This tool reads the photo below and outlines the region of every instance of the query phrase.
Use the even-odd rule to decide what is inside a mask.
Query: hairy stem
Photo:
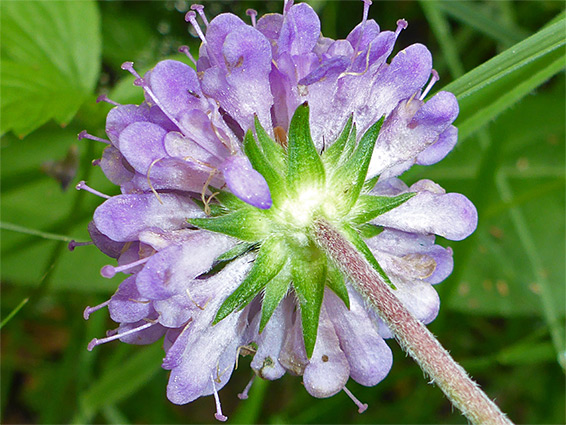
[[[479,387],[455,361],[423,324],[414,318],[394,294],[392,289],[384,282],[380,276],[350,242],[343,237],[333,226],[323,219],[315,221],[314,232],[318,243],[350,279],[355,288],[368,299],[383,321],[387,324],[401,346],[420,366],[442,390],[449,399],[474,425],[508,425],[512,423],[498,407]]]

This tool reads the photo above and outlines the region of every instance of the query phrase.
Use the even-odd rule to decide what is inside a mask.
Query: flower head
[[[321,36],[319,18],[309,5],[285,1],[283,14],[268,14],[259,19],[250,11],[252,26],[232,14],[221,14],[208,22],[201,6],[195,5],[186,17],[202,40],[196,69],[179,61],[163,60],[141,78],[128,61],[122,67],[135,75],[147,98],[141,105],[118,105],[108,113],[106,129],[110,142],[99,163],[110,180],[120,186],[123,194],[109,198],[96,210],[89,230],[94,243],[106,254],[117,259],[119,266],[104,266],[102,275],[109,278],[122,271],[128,275],[108,303],[85,310],[85,317],[101,306],[108,306],[111,318],[121,325],[105,339],[93,340],[88,348],[115,339],[134,344],[149,344],[164,336],[164,368],[171,371],[167,393],[172,402],[182,404],[213,393],[219,409],[218,391],[227,383],[242,350],[255,355],[250,366],[259,377],[274,380],[288,372],[302,377],[307,392],[316,397],[329,397],[346,388],[348,379],[373,387],[387,375],[393,359],[385,340],[393,335],[311,237],[313,223],[320,216],[329,221],[351,241],[417,318],[427,324],[438,314],[439,300],[433,285],[443,281],[452,271],[452,250],[435,244],[435,234],[457,241],[466,237],[476,228],[476,209],[462,194],[448,193],[432,181],[422,180],[409,187],[396,177],[415,164],[430,165],[442,159],[455,145],[458,130],[451,125],[459,111],[454,95],[441,91],[425,103],[424,99],[438,76],[432,68],[431,54],[422,44],[411,45],[386,62],[406,21],[399,20],[395,31],[381,31],[376,22],[367,18],[370,1],[364,1],[363,21],[342,41]],[[204,31],[196,20],[199,14],[204,24]],[[218,409],[217,418],[226,419]]]

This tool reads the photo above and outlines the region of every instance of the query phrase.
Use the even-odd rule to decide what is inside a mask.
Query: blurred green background
[[[143,94],[119,64],[130,59],[142,73],[164,57],[177,56],[177,46],[187,43],[196,54],[199,40],[192,35],[182,16],[191,4],[185,1],[90,1],[60,2],[2,1],[1,5],[1,218],[2,302],[1,423],[214,423],[212,396],[176,407],[164,397],[168,373],[160,368],[163,353],[159,343],[144,348],[114,342],[87,352],[87,342],[114,327],[105,312],[94,313],[88,323],[81,318],[84,307],[105,301],[115,290],[122,276],[107,281],[99,275],[100,266],[112,262],[92,246],[66,250],[69,239],[87,241],[86,226],[101,198],[71,189],[81,179],[108,195],[118,192],[90,162],[101,155],[103,144],[76,138],[82,129],[104,138],[104,121],[110,105],[94,102],[101,92],[121,103],[140,102]],[[403,17],[410,23],[397,42],[397,50],[417,41],[425,44],[433,51],[434,65],[442,77],[435,90],[448,86],[461,100],[460,142],[447,159],[431,167],[416,167],[402,177],[408,184],[422,177],[436,180],[448,190],[464,193],[477,205],[481,221],[475,235],[462,242],[442,242],[455,250],[455,272],[438,287],[442,302],[441,314],[429,328],[515,423],[565,423],[565,161],[564,1],[501,1],[467,2],[429,1],[375,1],[369,14],[385,29],[394,29],[396,20]],[[248,358],[242,359],[228,386],[221,393],[224,411],[234,423],[467,423],[392,340],[388,342],[394,353],[394,366],[386,380],[371,389],[350,382],[349,387],[370,408],[361,416],[343,392],[327,400],[312,399],[302,387],[300,378],[287,376],[275,382],[256,382],[247,401],[236,398],[251,376]],[[326,36],[343,38],[361,20],[361,1],[313,1]],[[282,1],[204,2],[209,19],[221,11],[231,11],[246,19],[245,10],[251,6],[261,13],[282,11]],[[507,51],[478,70],[479,65]]]

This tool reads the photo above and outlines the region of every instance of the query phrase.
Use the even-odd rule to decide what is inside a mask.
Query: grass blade
[[[564,54],[564,46],[566,42],[566,36],[563,30],[566,21],[562,20],[540,31],[466,74],[443,89],[457,95],[460,105],[460,115],[455,125],[459,126],[459,135],[461,140],[467,137],[497,116],[506,109],[546,81],[565,67]]]

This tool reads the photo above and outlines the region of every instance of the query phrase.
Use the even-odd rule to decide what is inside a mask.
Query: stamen
[[[206,191],[212,179],[217,172],[218,171],[217,169],[213,169],[210,173],[205,184],[201,193],[201,199],[204,205],[205,206],[204,211],[207,216],[210,216],[211,212],[209,204],[213,197],[217,195],[219,193],[213,193],[207,200],[206,195]]]
[[[364,3],[363,15],[362,22],[362,30],[367,20],[368,15],[370,6],[372,5],[372,1],[370,0],[362,0]]]
[[[86,132],[88,131],[84,130],[78,134],[78,140],[81,140],[85,138],[88,139],[104,143],[105,144],[110,144],[110,141],[92,135]]]
[[[206,46],[207,43],[206,38],[196,20],[196,14],[195,12],[191,10],[186,13],[185,18],[186,21],[191,23],[197,34],[202,41]]]
[[[189,299],[199,310],[204,311],[210,300],[210,299],[206,301],[204,306],[200,306],[192,297],[190,293],[188,288],[186,288],[186,292]]]
[[[363,71],[359,72],[345,71],[341,73],[338,77],[338,79],[351,75],[352,76],[359,76],[363,75],[368,71],[369,67],[369,62],[372,44],[374,42],[371,42],[368,46],[366,54],[366,61],[365,68]],[[354,59],[353,57],[352,62]]]
[[[196,10],[198,14],[199,14],[204,23],[207,28],[208,26],[208,21],[204,13],[204,6],[200,4],[194,4],[190,6],[191,10]]]
[[[231,140],[230,138],[227,142],[225,139],[221,134],[218,129],[214,123],[213,119],[217,119],[220,118],[225,122],[223,115],[222,115],[219,110],[217,113],[221,116],[215,115],[213,116],[215,117],[211,117],[210,124],[216,136],[225,147],[230,151],[232,155],[236,155],[237,151],[233,145]],[[232,132],[233,132],[232,128],[228,127]],[[240,139],[238,140],[243,140],[243,137]],[[216,111],[212,113],[216,114]]]
[[[398,36],[400,32],[408,27],[408,22],[404,19],[399,19],[396,24],[397,24],[397,28],[395,32],[395,35]]]
[[[92,166],[99,166],[101,162],[101,159],[96,159],[91,162]]]
[[[288,144],[287,134],[284,128],[280,126],[276,126],[273,130],[274,130],[275,141],[281,145],[285,150],[287,150]]]
[[[87,347],[88,351],[92,351],[94,347],[103,344],[123,337],[146,329],[156,324],[156,321],[152,321],[144,324],[136,328],[127,331],[122,333],[116,333],[113,335],[105,338],[99,339],[95,338],[91,340]]]
[[[240,393],[237,395],[239,399],[244,400],[248,399],[249,391],[256,377],[256,375],[254,374],[249,382],[244,389],[242,393]]]
[[[217,420],[224,422],[228,419],[227,417],[223,415],[221,407],[221,405],[218,393],[216,389],[216,388],[213,376],[211,374],[211,378],[216,407],[216,411],[215,415],[214,415]]]
[[[95,195],[99,196],[103,198],[108,199],[111,197],[109,196],[89,187],[88,184],[87,186],[84,180],[78,183],[75,187],[78,190],[85,190]]]
[[[99,96],[98,97],[96,100],[97,103],[101,102],[105,102],[111,104],[115,106],[119,106],[122,105],[108,98],[107,95],[103,94]]]
[[[284,16],[288,10],[293,6],[294,0],[284,0],[284,5],[283,12]]]
[[[432,88],[437,81],[439,81],[439,75],[437,71],[433,69],[432,68],[431,77],[429,83],[419,98],[422,101],[426,96]]]
[[[124,70],[126,70],[136,77],[136,80],[134,81],[134,85],[143,87],[146,93],[153,103],[161,109],[165,114],[178,128],[182,130],[181,126],[174,116],[168,111],[155,95],[142,77],[134,70],[133,66],[133,62],[124,62],[121,67]],[[190,10],[187,14],[191,13]]]
[[[238,369],[240,353],[243,351],[242,356],[253,355],[251,356],[255,355],[256,351],[252,346],[248,345],[243,345],[239,346],[236,352],[235,364],[235,368],[234,371]]]
[[[365,27],[369,11],[369,7],[371,6],[372,2],[371,0],[362,0],[364,3],[362,22],[361,29],[359,32],[360,33],[358,37],[354,51],[354,55],[352,57],[352,61],[358,56],[359,52],[359,47],[362,40]]]
[[[74,240],[71,240],[68,244],[68,250],[70,251],[74,251],[75,248],[81,246],[93,245],[93,243],[92,241],[86,242],[78,242]]]
[[[184,46],[180,46],[178,50],[180,53],[184,53],[191,61],[196,67],[197,62],[196,61],[190,52],[190,50],[188,46],[182,45]]]
[[[217,171],[217,169],[212,165],[208,163],[199,160],[190,156],[184,156],[183,159],[185,161],[191,162],[196,165],[202,166],[202,167],[207,169],[208,170]]]
[[[96,311],[105,307],[109,305],[110,300],[107,300],[107,301],[98,305],[93,307],[87,306],[84,311],[83,314],[84,319],[87,320],[89,319],[90,314],[91,314]]]
[[[354,403],[355,403],[358,408],[358,413],[362,413],[366,411],[368,407],[367,403],[362,403],[344,386],[343,390]]]
[[[102,267],[100,272],[102,276],[106,278],[110,278],[114,277],[116,273],[133,268],[146,262],[152,257],[149,256],[123,266],[115,267],[111,265],[106,265]]]
[[[137,73],[133,67],[134,62],[128,61],[126,62],[125,62],[121,65],[121,69],[129,72],[137,78],[137,79],[142,80],[141,76]]]
[[[158,162],[164,158],[158,158],[158,159],[153,160],[148,169],[147,176],[146,174],[148,184],[151,190],[156,197],[159,202],[163,205],[163,202],[159,194],[154,188],[150,180],[150,173],[153,166]]]
[[[215,382],[219,383],[220,385],[222,376],[228,371],[229,367],[228,365],[221,373],[219,367],[220,365],[218,360],[216,367],[216,377]]]
[[[256,27],[256,21],[257,11],[253,9],[247,9],[246,12],[247,15],[250,16],[253,28],[254,27]]]

